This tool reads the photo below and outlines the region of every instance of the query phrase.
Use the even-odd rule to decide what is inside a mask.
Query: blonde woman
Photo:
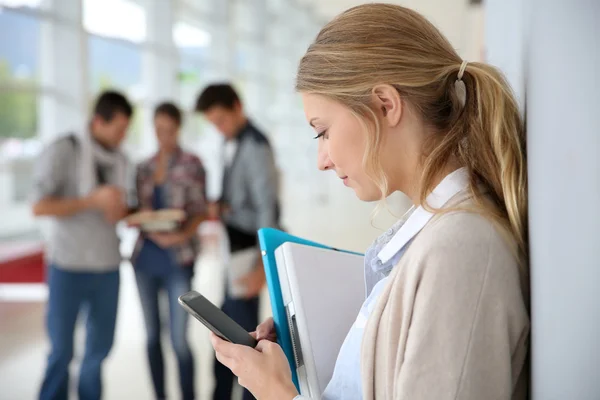
[[[414,11],[395,5],[371,4],[349,9],[324,27],[300,63],[296,87],[302,95],[306,117],[319,139],[318,165],[321,170],[331,170],[364,201],[381,200],[398,190],[410,197],[415,205],[390,231],[378,238],[365,255],[365,274],[368,296],[340,351],[333,375],[322,399],[425,399],[440,400],[525,399],[527,395],[527,360],[529,334],[527,250],[527,178],[524,129],[516,103],[501,73],[486,64],[463,62],[446,38],[430,23]],[[281,348],[270,340],[261,340],[256,350],[211,338],[218,357],[259,400],[292,400],[298,395],[290,379],[290,371]],[[258,339],[272,339],[273,327],[271,319],[257,328]]]

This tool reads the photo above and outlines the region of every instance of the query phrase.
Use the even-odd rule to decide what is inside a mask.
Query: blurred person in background
[[[178,143],[182,117],[180,109],[172,103],[162,103],[155,109],[154,122],[159,149],[155,155],[138,166],[136,176],[136,187],[139,209],[144,210],[177,209],[183,210],[186,216],[179,230],[166,233],[140,233],[132,258],[146,327],[148,360],[156,399],[166,399],[164,364],[161,342],[161,320],[168,316],[160,316],[159,293],[165,291],[168,298],[171,342],[178,362],[180,387],[183,400],[195,399],[194,382],[194,360],[187,338],[188,313],[178,304],[178,297],[191,290],[195,262],[201,246],[197,232],[200,223],[205,220],[207,209],[205,189],[205,170],[199,158],[181,148]]]
[[[206,87],[197,100],[196,110],[215,126],[224,138],[223,153],[224,172],[221,199],[213,208],[213,212],[220,217],[226,229],[230,247],[231,259],[227,267],[228,276],[225,299],[222,310],[248,331],[253,331],[258,323],[259,295],[265,283],[265,276],[258,247],[257,230],[264,227],[278,227],[279,221],[278,182],[277,171],[271,146],[265,135],[256,128],[246,115],[238,94],[230,84],[216,84]],[[234,376],[229,369],[215,360],[214,368],[216,383],[213,400],[230,400]],[[246,390],[243,399],[253,399],[252,395]]]
[[[96,400],[101,398],[101,367],[113,344],[119,289],[119,268],[121,258],[115,224],[127,214],[126,198],[127,160],[118,149],[126,134],[133,110],[127,99],[120,93],[109,91],[100,95],[96,101],[88,133],[66,135],[53,142],[43,151],[35,167],[33,213],[37,216],[51,217],[52,230],[48,238],[47,275],[49,294],[47,309],[47,327],[51,349],[39,397],[42,400],[63,400],[68,398],[69,384],[69,366],[73,356],[73,339],[76,322],[82,308],[86,311],[86,339],[85,352],[81,365],[78,393],[81,400]]]

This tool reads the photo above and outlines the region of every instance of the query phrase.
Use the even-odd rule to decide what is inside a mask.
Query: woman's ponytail
[[[433,177],[438,169],[436,164],[451,155],[457,156],[460,163],[469,169],[470,175],[475,178],[471,188],[480,195],[479,185],[484,185],[495,204],[491,205],[480,201],[486,214],[494,219],[504,223],[511,232],[517,244],[519,256],[523,264],[527,265],[528,243],[528,213],[526,143],[524,126],[516,100],[506,80],[496,68],[483,63],[468,63],[459,80],[460,66],[453,67],[445,88],[448,92],[448,101],[451,105],[450,130],[432,151],[438,155],[430,157],[425,166],[425,178]],[[459,92],[464,84],[465,97]],[[482,196],[475,197],[483,201]],[[426,190],[421,194],[426,196]]]

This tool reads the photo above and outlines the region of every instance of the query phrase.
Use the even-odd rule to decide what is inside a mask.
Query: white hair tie
[[[466,103],[466,87],[464,82],[462,79],[468,63],[467,61],[462,61],[455,83],[455,91],[460,103],[463,108]]]
[[[459,70],[457,78],[458,80],[462,80],[463,75],[468,63],[468,61],[464,60],[466,61],[462,61],[461,66]]]

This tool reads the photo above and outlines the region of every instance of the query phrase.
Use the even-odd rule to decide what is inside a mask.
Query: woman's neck
[[[173,155],[176,151],[176,148],[160,148],[158,154],[159,159],[162,160],[168,161]]]
[[[423,190],[422,185],[423,173],[423,169],[419,168],[413,176],[412,181],[413,182],[410,187],[406,192],[403,191],[411,200],[415,206],[421,206],[421,194]],[[432,180],[430,186],[426,188],[425,199],[444,179],[444,178],[461,167],[461,165],[454,159],[452,159],[442,168],[437,173]]]

